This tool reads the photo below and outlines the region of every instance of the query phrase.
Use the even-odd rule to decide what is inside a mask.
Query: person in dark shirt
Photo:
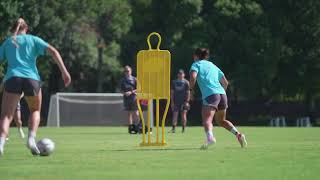
[[[178,77],[177,79],[172,81],[171,90],[171,108],[173,112],[173,117],[172,128],[171,132],[175,134],[175,127],[176,129],[179,113],[180,112],[181,112],[182,124],[182,133],[184,133],[187,122],[187,112],[190,108],[189,102],[190,100],[190,92],[189,83],[185,78],[185,74],[184,72],[181,68],[178,73]]]
[[[125,110],[128,111],[128,132],[131,134],[135,134],[139,131],[137,131],[138,128],[136,124],[138,124],[139,120],[139,116],[138,109],[136,101],[136,87],[137,83],[136,79],[132,74],[132,68],[129,66],[125,66],[124,69],[124,76],[121,80],[121,91],[123,95],[123,99],[124,105]]]

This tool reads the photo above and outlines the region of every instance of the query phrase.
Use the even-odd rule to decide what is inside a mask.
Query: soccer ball
[[[43,156],[48,156],[53,153],[53,152],[55,148],[55,144],[51,139],[45,138],[43,139],[42,139],[37,142],[37,146],[40,152],[40,155]]]

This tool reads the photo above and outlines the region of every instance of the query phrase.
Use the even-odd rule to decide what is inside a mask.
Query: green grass
[[[95,127],[75,127],[73,128],[41,128],[38,133],[38,138],[48,137],[56,141],[56,150],[52,156],[46,157],[33,157],[25,147],[24,142],[18,136],[15,129],[11,129],[10,139],[6,145],[5,156],[0,157],[0,180],[23,179],[35,180],[40,179],[52,180],[73,179],[79,180],[104,179],[162,179],[184,179],[214,179],[235,180],[239,179],[248,180],[297,180],[318,179],[320,171],[320,128],[239,128],[246,134],[249,145],[247,149],[241,149],[233,136],[222,128],[215,128],[215,134],[217,138],[217,145],[206,151],[198,150],[204,139],[204,134],[201,127],[188,128],[186,134],[180,134],[180,128],[177,134],[167,134],[169,146],[162,148],[141,148],[137,145],[140,141],[140,135],[128,135],[125,128]]]

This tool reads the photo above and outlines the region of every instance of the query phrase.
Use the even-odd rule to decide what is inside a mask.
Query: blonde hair
[[[11,31],[13,31],[13,35],[12,40],[13,38],[13,43],[16,47],[17,49],[19,46],[17,42],[16,37],[19,32],[19,31],[24,30],[28,28],[28,26],[25,21],[24,19],[20,18],[19,18],[12,28]]]

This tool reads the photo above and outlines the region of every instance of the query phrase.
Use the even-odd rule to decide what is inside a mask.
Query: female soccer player
[[[226,92],[228,82],[223,72],[215,65],[212,62],[208,61],[209,57],[209,50],[204,48],[197,48],[193,56],[194,62],[191,67],[190,72],[190,87],[191,91],[194,87],[197,80],[198,85],[202,94],[203,105],[202,110],[202,118],[204,129],[206,133],[207,139],[204,145],[201,146],[201,149],[207,149],[209,145],[213,144],[217,141],[212,132],[213,127],[212,123],[214,116],[217,123],[235,135],[241,146],[241,147],[245,147],[247,143],[244,135],[240,133],[230,121],[226,120],[227,99]]]
[[[171,108],[173,113],[173,117],[172,128],[171,133],[175,133],[175,127],[176,129],[179,113],[180,112],[181,112],[182,126],[182,134],[183,132],[184,134],[187,123],[187,113],[190,108],[189,102],[190,98],[190,92],[189,81],[186,80],[184,70],[180,69],[177,76],[178,77],[176,80],[172,81],[171,90]]]
[[[0,61],[7,60],[8,62],[8,68],[4,80],[4,91],[2,100],[0,124],[0,155],[3,155],[4,151],[5,140],[9,132],[9,127],[14,115],[16,107],[20,99],[21,94],[24,93],[30,111],[29,124],[29,132],[27,142],[27,146],[31,151],[35,156],[40,154],[39,149],[37,148],[35,139],[40,120],[40,114],[42,98],[40,77],[36,65],[36,58],[40,55],[44,55],[47,50],[51,54],[58,65],[62,75],[65,86],[68,86],[71,82],[71,78],[69,73],[67,70],[59,53],[54,47],[50,45],[39,37],[27,34],[28,26],[22,18],[19,18],[17,22],[14,26],[14,35],[6,39],[4,43],[0,47]]]

